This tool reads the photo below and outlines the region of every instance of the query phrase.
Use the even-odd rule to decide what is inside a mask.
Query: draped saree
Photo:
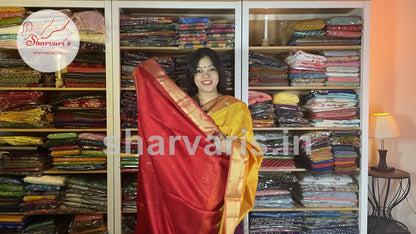
[[[257,184],[257,177],[263,155],[253,137],[250,113],[244,103],[230,96],[225,95],[206,104],[214,106],[206,113],[185,93],[174,84],[157,62],[153,59],[149,59],[137,66],[133,72],[136,87],[138,108],[138,134],[142,144],[139,161],[137,205],[137,221],[135,233],[189,234],[202,233],[234,233],[235,227],[254,205],[255,192]],[[222,153],[216,149],[213,142],[220,131],[225,135],[233,137],[231,149],[231,154]]]

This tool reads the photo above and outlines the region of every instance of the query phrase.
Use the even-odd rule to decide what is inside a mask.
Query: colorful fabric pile
[[[63,216],[45,215],[40,215],[36,216],[32,216],[27,220],[29,220],[27,225],[25,228],[25,234],[36,234],[57,233],[55,234],[67,233],[68,230],[69,220],[68,218]]]
[[[64,79],[66,87],[80,87],[87,88],[85,87],[96,88],[106,88],[106,75],[105,60],[105,56],[104,52],[100,51],[96,51],[93,53],[80,53],[76,56],[74,60],[66,69],[65,77]]]
[[[226,87],[229,88],[234,88],[235,79],[234,74],[234,54],[232,53],[218,53],[219,56],[222,63],[224,67],[225,78],[226,82]],[[184,75],[186,75],[186,72],[184,72]]]
[[[310,172],[304,172],[297,174],[299,187],[295,189],[294,196],[300,203],[306,207],[357,207],[358,203],[357,193],[358,191],[358,184],[351,176],[347,175],[323,174],[318,176],[314,175]]]
[[[306,45],[315,41],[315,40],[319,40],[323,35],[324,37],[326,33],[324,29],[325,27],[325,23],[323,20],[319,19],[309,19],[307,20],[301,20],[295,21],[293,25],[290,26],[289,31],[291,33],[290,37],[287,42],[287,45],[295,45],[302,44],[302,43]]]
[[[293,189],[296,184],[297,178],[292,173],[288,172],[278,172],[271,175],[259,175],[259,182],[257,186],[256,197],[254,207],[284,208],[294,208],[294,202],[291,194]]]
[[[303,165],[315,174],[320,174],[329,173],[333,171],[334,165],[334,161],[331,149],[332,149],[331,144],[332,140],[330,136],[332,134],[328,131],[315,131],[303,134],[300,138],[300,146],[302,150],[300,155],[296,159],[298,163]]]
[[[44,138],[40,137],[28,136],[0,136],[0,174],[19,175],[28,175],[39,174],[46,169],[51,168],[51,161],[46,148],[44,146]]]
[[[24,61],[20,56],[17,50],[6,50],[0,52],[0,60],[2,61],[0,64],[0,86],[5,87],[35,87],[42,86],[42,77],[44,74],[27,66],[27,65]],[[5,28],[0,28],[0,32]],[[1,43],[1,35],[0,33],[0,45]]]
[[[294,153],[294,143],[290,134],[284,133],[257,131],[254,133],[257,141],[260,145],[262,149],[264,154],[264,158],[261,165],[261,170],[295,169]]]
[[[358,16],[336,16],[330,18],[326,20],[326,34],[328,37],[332,37],[333,40],[338,42],[344,45],[357,45],[361,44],[361,39],[362,33],[363,23],[362,19]]]
[[[300,234],[303,233],[302,230],[303,216],[303,212],[299,212],[293,211],[295,212],[250,212],[249,225],[249,233],[252,234],[280,233]]]
[[[325,70],[325,66],[326,58],[323,56],[315,54],[307,53],[301,50],[297,50],[286,58],[285,61],[290,67],[289,75],[290,85],[293,86],[323,86],[326,79]]]
[[[178,30],[180,47],[186,49],[196,49],[200,48],[207,47],[207,31],[209,20],[207,17],[194,17],[192,18],[183,18],[179,19],[179,26]]]
[[[84,53],[79,53],[74,60],[64,71],[64,81],[66,87],[79,87],[102,88],[106,87],[105,50],[106,37],[105,32],[105,20],[103,16],[100,12],[92,10],[82,11],[71,13],[70,17],[78,28],[80,40],[80,49],[85,49],[90,52]]]
[[[105,174],[96,174],[93,176],[73,176],[68,178],[65,191],[63,197],[63,204],[59,208],[60,212],[64,213],[85,214],[89,214],[99,212],[105,212],[107,209],[107,182]]]
[[[21,204],[23,200],[23,196],[25,195],[25,187],[23,182],[21,178],[9,176],[2,176],[4,175],[0,176],[0,210],[3,212],[20,212],[21,210]]]
[[[23,179],[26,184],[26,193],[23,199],[23,210],[26,215],[55,214],[58,213],[58,207],[61,203],[61,192],[65,184],[66,176],[59,176],[44,175],[40,176],[27,176]]]
[[[363,23],[361,18],[357,16],[335,16],[325,20],[321,19],[312,19],[295,21],[289,28],[291,35],[287,42],[287,45],[292,46],[320,46],[343,45],[360,45],[362,33]]]
[[[207,38],[207,47],[234,47],[234,32],[235,34],[234,25],[234,19],[216,19],[218,20],[213,20],[209,21],[209,24],[206,30]]]
[[[334,157],[335,165],[334,172],[337,174],[353,174],[358,173],[357,168],[357,163],[359,159],[358,156],[359,156],[360,140],[361,130],[332,130],[332,142],[331,140],[332,148],[332,152]]]
[[[22,7],[0,7],[0,48],[7,49],[17,49],[17,36],[20,25],[24,20],[26,16],[26,9]]]
[[[54,104],[57,108],[55,115],[55,121],[54,123],[56,128],[106,128],[106,103],[105,94],[86,94],[84,95],[80,95],[64,97],[60,100]]]
[[[78,135],[77,133],[55,133],[47,135],[48,141],[47,143],[51,150],[50,154],[53,158],[53,165],[59,170],[100,170],[106,168],[106,153],[103,151],[106,147],[103,142],[106,135],[98,133],[82,133]]]
[[[178,19],[176,17],[166,16],[148,16],[126,15],[122,15],[120,18],[120,46],[137,47],[174,47],[178,46],[177,29],[177,23]]]
[[[123,211],[137,211],[136,199],[137,197],[137,176],[129,176],[126,181],[123,182],[122,191],[122,206]],[[132,174],[135,175],[137,174]]]
[[[137,128],[137,120],[138,116],[137,105],[137,99],[136,92],[134,91],[123,91],[122,93],[121,91],[120,110],[121,128],[125,129],[126,128]]]
[[[100,12],[92,10],[85,11],[81,11],[72,13],[70,17],[78,28],[79,35],[80,41],[80,49],[87,49],[97,51],[104,51],[105,49],[106,38],[105,31],[105,21],[104,17]]]
[[[298,95],[292,93],[286,92],[281,92],[273,94],[273,100],[275,116],[275,122],[276,126],[281,127],[303,127],[310,126],[309,121],[304,117],[304,113],[302,113],[306,110],[298,106],[300,100],[299,99]]]
[[[45,97],[44,93],[39,91],[9,91],[0,93],[0,128],[48,128],[52,126],[53,119],[51,107],[46,105],[43,105]]]
[[[249,86],[289,86],[288,75],[288,66],[284,63],[279,61],[279,60],[266,57],[264,55],[250,51],[249,54]]]
[[[326,86],[360,86],[360,51],[321,51],[322,55],[326,57],[326,69],[325,67],[327,81],[326,79],[325,83]]]
[[[0,214],[0,233],[24,233],[24,228],[27,224],[27,217],[23,215],[13,214]]]
[[[270,127],[274,126],[274,117],[275,119],[274,112],[272,98],[270,95],[263,92],[255,91],[249,91],[248,98],[248,103],[249,103],[248,107],[251,114],[253,125],[254,128],[259,127],[257,128],[266,127]]]
[[[69,225],[69,228],[68,233],[73,234],[77,233],[87,234],[91,233],[98,234],[103,234],[108,233],[106,222],[104,216],[101,214],[77,214],[74,218]]]
[[[304,221],[302,231],[302,233],[309,234],[334,233],[360,233],[358,226],[358,219],[359,215],[354,211],[344,211],[332,210],[330,211],[304,211]]]
[[[339,90],[311,90],[305,98],[306,102],[303,107],[308,111],[312,126],[317,127],[360,127],[360,121],[358,118],[358,104],[357,95],[354,90]]]

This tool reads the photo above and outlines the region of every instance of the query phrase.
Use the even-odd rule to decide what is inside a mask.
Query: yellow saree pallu
[[[221,96],[216,101],[215,106],[206,113],[185,93],[171,81],[157,62],[152,58],[141,63],[133,72],[136,88],[139,115],[138,120],[138,134],[142,148],[139,158],[138,191],[137,198],[137,216],[136,233],[176,233],[180,234],[211,233],[233,233],[236,226],[253,206],[257,181],[257,174],[263,157],[260,149],[250,144],[253,138],[250,114],[246,105],[242,102],[230,96]],[[233,137],[231,154],[220,153],[215,147],[211,137],[218,135],[220,130],[224,135]]]

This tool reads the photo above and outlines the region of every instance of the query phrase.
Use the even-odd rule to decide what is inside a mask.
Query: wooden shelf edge
[[[50,168],[50,169],[43,171],[42,174],[76,174],[103,174],[107,173],[107,170],[98,170],[80,171],[73,171],[59,170],[56,168]]]

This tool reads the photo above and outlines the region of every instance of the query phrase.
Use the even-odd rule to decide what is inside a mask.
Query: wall
[[[416,209],[416,88],[416,32],[415,28],[416,16],[416,0],[371,0],[370,57],[370,113],[389,112],[394,116],[402,135],[400,138],[385,140],[385,147],[388,151],[387,160],[388,165],[410,172],[413,183],[407,202],[406,199],[393,210],[393,217],[406,225],[411,233],[416,233],[416,215],[412,209]],[[370,139],[370,153],[369,166],[377,165],[378,161],[377,149],[381,143]]]

